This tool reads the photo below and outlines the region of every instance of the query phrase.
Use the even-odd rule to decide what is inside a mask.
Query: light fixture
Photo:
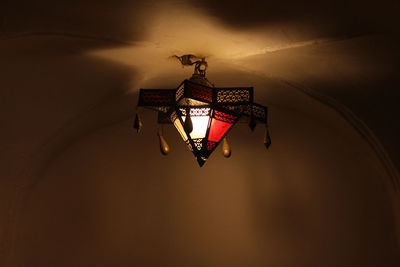
[[[193,55],[185,55],[180,57],[174,56],[180,60],[183,65],[195,65],[194,73],[189,80],[185,80],[175,89],[140,89],[138,107],[143,107],[158,111],[158,123],[161,125],[169,123],[174,125],[188,147],[193,153],[201,167],[221,141],[223,140],[222,150],[225,157],[229,157],[231,153],[229,145],[225,137],[235,124],[240,120],[246,119],[252,132],[256,126],[257,121],[266,125],[266,129],[264,143],[267,148],[270,146],[271,142],[267,125],[267,107],[257,104],[253,102],[253,87],[242,87],[220,88],[215,87],[206,77],[207,63],[204,58],[199,58]],[[161,130],[159,130],[160,147],[162,154],[167,155],[170,149],[163,136]],[[134,128],[139,132],[143,125],[137,112],[134,124]]]

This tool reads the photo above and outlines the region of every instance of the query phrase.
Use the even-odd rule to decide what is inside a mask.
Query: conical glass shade
[[[238,120],[239,116],[228,111],[217,110],[210,107],[195,107],[191,108],[181,108],[171,116],[171,119],[183,139],[197,159],[200,166],[202,166],[218,144],[220,143],[223,138]],[[185,131],[183,126],[187,117],[187,112],[190,112],[190,117],[193,127],[191,132]]]

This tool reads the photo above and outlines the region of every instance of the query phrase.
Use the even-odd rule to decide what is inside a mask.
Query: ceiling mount
[[[193,75],[189,80],[185,80],[175,89],[140,89],[139,99],[137,107],[143,107],[158,111],[158,124],[174,124],[185,143],[195,156],[200,166],[203,166],[205,162],[217,146],[223,139],[223,156],[228,157],[232,154],[228,143],[225,137],[235,124],[242,118],[247,118],[250,129],[253,130],[256,126],[257,122],[265,124],[266,128],[264,140],[264,144],[268,148],[271,143],[270,137],[267,125],[267,107],[257,104],[253,102],[253,87],[240,87],[216,88],[206,77],[206,72],[208,65],[204,57],[198,57],[191,54],[180,56],[174,56],[180,61],[183,66],[195,66]],[[160,139],[160,148],[163,155],[167,155],[170,150],[162,134],[159,130],[158,135]],[[139,132],[142,126],[142,123],[137,113],[133,127]]]
[[[181,63],[184,66],[190,66],[194,65],[194,72],[191,77],[190,80],[197,83],[212,87],[214,87],[214,86],[206,77],[206,73],[208,66],[208,64],[204,57],[202,57],[196,56],[192,54],[186,54],[188,55],[178,56],[174,55],[173,57],[177,58]]]

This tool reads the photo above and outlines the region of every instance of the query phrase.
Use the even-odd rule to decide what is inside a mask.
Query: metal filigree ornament
[[[194,72],[191,78],[182,82],[176,89],[140,89],[138,107],[143,107],[158,111],[158,122],[161,126],[165,124],[173,124],[176,128],[189,149],[194,155],[201,167],[223,139],[223,145],[222,149],[224,157],[230,157],[231,153],[230,147],[225,137],[235,124],[241,120],[247,121],[249,128],[253,131],[257,123],[265,124],[266,129],[264,139],[265,146],[269,148],[271,140],[267,124],[267,107],[257,104],[253,102],[253,87],[242,87],[220,88],[215,87],[206,77],[207,63],[204,58],[200,58],[193,55],[184,55],[179,57],[174,55],[181,62],[183,66],[194,65]],[[162,134],[162,130],[157,132],[160,140],[160,150],[163,155],[167,155],[170,151],[169,147]],[[139,132],[142,124],[138,115],[135,116],[134,128]]]

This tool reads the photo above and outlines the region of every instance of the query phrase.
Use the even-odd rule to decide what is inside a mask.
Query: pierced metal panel
[[[192,139],[195,146],[198,151],[201,151],[203,146],[203,138],[199,139],[201,138],[197,139]]]
[[[217,142],[209,141],[207,143],[207,149],[208,151],[212,151],[215,147],[217,144]]]
[[[184,86],[183,84],[176,90],[176,94],[175,97],[177,103],[183,96],[184,94]]]
[[[199,116],[209,116],[210,114],[211,109],[209,107],[205,107],[203,108],[190,108],[190,116],[194,117]],[[186,116],[186,109],[184,108],[180,108],[180,109],[182,116]]]
[[[257,104],[252,104],[254,105],[249,105],[243,110],[243,114],[247,116],[249,116],[253,115],[255,119],[260,121],[264,123],[267,123],[267,107],[262,106]]]
[[[163,90],[159,89],[140,89],[139,98],[139,102],[138,106],[171,106],[175,104],[175,94],[176,90],[174,89],[167,89]]]
[[[190,97],[200,101],[204,101],[210,103],[213,101],[213,88],[191,82],[190,81],[186,81],[185,86],[185,95],[186,97]]]
[[[218,90],[217,88],[216,98],[216,102],[220,104],[224,103],[237,104],[248,103],[252,102],[253,95],[253,91],[252,88],[219,88]]]
[[[235,123],[238,118],[238,116],[226,113],[227,112],[223,112],[216,110],[214,111],[214,115],[213,117],[218,120],[230,123]]]
[[[171,107],[167,106],[145,106],[146,108],[161,112],[166,113],[168,112]]]

